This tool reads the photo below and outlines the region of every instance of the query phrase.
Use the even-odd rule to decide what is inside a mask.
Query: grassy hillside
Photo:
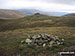
[[[32,16],[27,16],[23,18],[12,20],[0,20],[0,31],[12,30],[17,29],[24,29],[29,28],[42,27],[54,27],[63,26],[72,27],[70,26],[74,27],[75,25],[75,17],[58,17],[54,16],[40,15],[30,15]]]
[[[49,55],[54,56],[52,55],[56,54],[61,51],[75,51],[75,27],[37,27],[35,28],[21,29],[12,30],[4,32],[0,32],[0,56],[1,54],[4,55],[8,56],[17,55],[15,56],[19,55],[24,56],[24,55],[31,56],[33,55],[38,56],[36,55],[40,56],[44,56],[48,55],[51,56]],[[34,47],[34,45],[23,45],[23,47],[20,43],[20,41],[21,41],[27,38],[27,35],[31,35],[38,34],[39,33],[47,33],[54,36],[59,36],[59,38],[64,38],[65,40],[65,44],[62,46],[60,46],[55,48],[43,47],[45,48],[41,47]]]
[[[0,21],[0,56],[18,56],[16,55],[25,56],[48,56],[46,55],[51,56],[55,55],[57,56],[57,53],[61,51],[75,51],[75,17],[69,16],[71,17],[66,16],[62,17],[51,16],[43,15],[29,15],[31,16],[27,16],[19,19],[10,20],[6,20],[2,19]],[[37,47],[35,46],[34,48],[34,45],[21,45],[20,41],[26,39],[28,35],[34,35],[39,33],[47,33],[54,36],[59,36],[59,38],[64,38],[65,40],[65,42],[63,46],[62,45],[58,47],[54,48],[53,46],[53,48],[45,47],[44,48],[40,46],[41,47]]]
[[[69,13],[71,14],[64,15],[67,16],[75,16],[75,13]]]
[[[5,9],[0,9],[0,19],[10,19],[14,18],[12,19],[20,18],[25,16],[27,15],[23,13],[15,10],[11,10]]]

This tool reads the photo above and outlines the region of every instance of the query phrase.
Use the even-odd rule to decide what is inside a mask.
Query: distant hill
[[[70,13],[72,14],[67,14],[63,16],[75,16],[75,13]]]
[[[47,12],[41,11],[34,9],[18,9],[18,11],[24,12],[24,13],[29,15],[33,15],[37,13],[40,13],[41,14],[53,16],[52,14],[48,14]]]
[[[12,19],[19,18],[26,16],[26,14],[25,13],[14,10],[2,9],[0,9],[0,19],[10,19],[14,18]]]
[[[31,15],[37,13],[43,13],[43,12],[33,9],[17,9],[17,10],[25,13]]]
[[[44,14],[44,15],[57,16],[62,16],[67,14],[69,13],[63,12],[47,12],[41,11],[34,9],[17,9],[17,10],[25,13],[26,14],[32,15],[36,13]]]
[[[52,16],[44,15],[40,14],[38,15],[32,15],[26,16],[22,18],[13,20],[0,20],[0,31],[12,30],[17,29],[24,29],[29,28],[42,27],[56,27],[63,26],[70,27],[74,27],[75,25],[75,17],[65,17],[61,16],[63,17]]]

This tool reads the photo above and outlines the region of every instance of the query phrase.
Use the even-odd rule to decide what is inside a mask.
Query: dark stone
[[[36,13],[33,15],[40,15],[40,13]]]

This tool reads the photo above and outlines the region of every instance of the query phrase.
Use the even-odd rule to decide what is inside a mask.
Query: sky
[[[75,13],[75,0],[0,0],[0,9],[34,9],[47,12],[64,12],[71,13]]]

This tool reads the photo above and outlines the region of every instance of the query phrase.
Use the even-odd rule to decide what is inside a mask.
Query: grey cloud
[[[75,0],[44,0],[44,1],[56,3],[62,4],[73,5],[75,4]]]
[[[6,5],[8,2],[8,0],[0,0],[0,7]]]
[[[62,4],[73,5],[75,4],[75,0],[28,0],[31,1],[42,1],[50,3],[57,3]]]
[[[61,4],[74,5],[75,4],[75,0],[27,0],[30,1],[42,1],[50,3],[56,3]],[[0,5],[3,4],[4,4],[10,1],[17,1],[15,0],[0,0]],[[26,0],[21,0],[24,1],[28,1]]]
[[[62,11],[63,13],[63,11],[67,12],[65,11],[70,12],[75,12],[75,6],[74,8],[75,4],[75,0],[0,0],[0,9],[4,9],[8,8],[6,9],[19,8],[30,8],[35,9],[47,11]],[[39,8],[40,8],[41,9],[39,9]],[[51,10],[51,8],[52,8],[52,9]]]

